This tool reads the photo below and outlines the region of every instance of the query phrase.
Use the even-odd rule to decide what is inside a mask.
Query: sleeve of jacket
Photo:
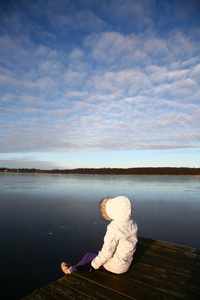
[[[91,264],[94,269],[98,269],[107,261],[112,257],[116,249],[118,241],[117,242],[115,226],[112,226],[112,224],[109,224],[107,228],[107,231],[104,238],[104,243],[101,250],[98,254],[97,257],[95,257],[91,263]]]

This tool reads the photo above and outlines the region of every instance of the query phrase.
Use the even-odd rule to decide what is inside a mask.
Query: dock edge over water
[[[99,270],[93,273],[81,273],[75,272],[71,275],[67,275],[41,288],[36,290],[31,294],[23,298],[23,300],[40,299],[112,299],[199,299],[200,295],[200,250],[195,249],[150,239],[140,237],[137,247],[137,250],[134,256],[134,260],[128,272],[120,275],[113,274],[102,270]]]

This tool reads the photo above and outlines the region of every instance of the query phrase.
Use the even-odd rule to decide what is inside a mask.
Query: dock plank
[[[32,293],[30,294],[32,295],[29,295],[23,298],[23,300],[37,300],[35,299],[40,300],[54,300],[56,299],[52,296],[42,292],[43,291],[36,289],[38,290],[36,290]]]
[[[81,277],[76,275],[76,276],[72,274],[71,276],[64,276],[63,278],[59,279],[59,282],[82,293],[87,295],[94,299],[100,299],[98,300],[105,299],[103,300],[115,299],[124,300],[128,298],[116,293],[116,291],[113,291],[109,289],[105,292],[105,285],[101,286],[99,282],[97,283],[96,279],[95,278],[93,282],[90,277],[93,277],[93,275],[89,275],[89,278]]]
[[[141,285],[137,282],[136,281],[132,282],[123,280],[122,275],[117,275],[109,273],[105,271],[98,271],[93,274],[76,274],[76,276],[80,276],[83,278],[96,284],[96,288],[99,288],[99,286],[103,287],[105,295],[106,295],[108,290],[115,292],[118,297],[124,296],[127,299],[163,299],[156,290],[149,289],[144,287],[141,290]],[[111,299],[118,299],[116,295],[116,298],[108,298]],[[147,296],[148,294],[148,298],[144,298]]]
[[[85,273],[75,272],[71,275],[67,275],[50,284],[35,291],[30,295],[22,299],[29,300],[36,299],[40,300],[53,299],[101,299],[108,300],[117,299],[121,300],[130,299],[147,299],[151,300],[160,299],[200,299],[200,250],[190,248],[145,238],[139,238],[139,240],[133,263],[128,272],[119,275],[108,272],[101,269],[93,273]]]
[[[63,285],[58,282],[52,282],[51,284],[44,286],[46,287],[41,288],[42,291],[58,300],[72,299],[83,300],[89,300],[93,299],[89,297],[88,296],[81,293],[80,292]]]

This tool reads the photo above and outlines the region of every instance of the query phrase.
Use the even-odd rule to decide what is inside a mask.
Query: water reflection
[[[0,174],[0,224],[1,246],[1,270],[4,279],[3,284],[5,291],[9,290],[10,295],[6,295],[7,299],[17,299],[29,293],[33,290],[62,276],[60,269],[60,262],[64,260],[74,263],[87,252],[100,249],[107,224],[101,217],[98,206],[98,201],[107,196],[127,195],[133,203],[133,216],[139,226],[139,235],[197,248],[200,248],[199,234],[200,222],[200,204],[199,200],[200,190],[200,179],[192,176],[120,176],[74,175],[20,174]]]

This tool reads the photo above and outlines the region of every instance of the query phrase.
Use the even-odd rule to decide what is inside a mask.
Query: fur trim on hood
[[[110,221],[111,220],[109,216],[107,215],[106,210],[106,204],[109,199],[111,199],[111,197],[107,197],[107,198],[101,200],[99,204],[102,216],[106,221]]]

